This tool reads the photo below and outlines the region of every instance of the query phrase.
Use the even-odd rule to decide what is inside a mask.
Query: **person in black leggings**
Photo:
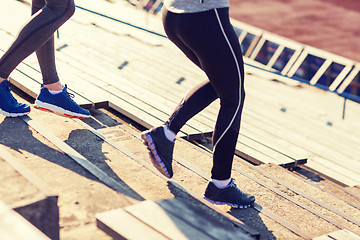
[[[20,31],[17,37],[0,59],[0,113],[10,117],[15,117],[25,115],[30,112],[30,105],[19,103],[15,100],[10,91],[10,84],[7,79],[16,66],[32,53],[35,51],[37,56],[43,78],[43,85],[40,94],[35,102],[35,108],[53,112],[69,117],[82,118],[86,118],[90,117],[90,112],[78,106],[71,98],[67,91],[67,86],[63,87],[59,79],[56,68],[55,61],[54,32],[74,14],[75,8],[74,0],[32,0],[32,17]]]
[[[148,147],[152,163],[161,173],[170,178],[174,175],[171,167],[175,136],[186,122],[218,98],[220,99],[220,109],[213,134],[213,156],[212,179],[205,192],[205,198],[213,203],[222,204],[228,204],[235,207],[250,207],[256,199],[252,196],[244,193],[235,185],[231,175],[232,164],[240,126],[241,115],[245,98],[244,83],[244,67],[241,49],[237,36],[229,20],[229,7],[186,13],[177,13],[164,9],[163,16],[164,29],[169,39],[194,63],[206,73],[208,79],[192,89],[181,102],[163,126],[153,128],[142,133],[142,138]]]

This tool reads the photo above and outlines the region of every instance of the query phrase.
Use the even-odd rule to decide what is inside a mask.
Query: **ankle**
[[[164,133],[166,137],[169,141],[174,142],[176,138],[176,134],[172,131],[169,129],[167,125],[163,125]]]
[[[222,189],[227,187],[231,181],[231,178],[228,178],[230,179],[222,180],[212,179],[211,181],[217,188]]]
[[[0,83],[1,83],[6,80],[8,79],[2,78],[0,76]]]
[[[59,80],[58,82],[57,82],[50,84],[44,84],[43,87],[48,89],[49,91],[58,92],[62,91],[63,89],[63,87],[61,83],[60,82]]]

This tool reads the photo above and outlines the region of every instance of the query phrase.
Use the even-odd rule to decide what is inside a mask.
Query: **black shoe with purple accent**
[[[144,143],[149,151],[149,155],[152,162],[156,169],[160,171],[163,175],[169,178],[173,177],[172,162],[174,146],[174,142],[169,141],[165,135],[164,131],[163,126],[153,128],[149,130],[142,132],[141,137]]]
[[[212,182],[209,183],[205,191],[204,198],[213,204],[224,205],[226,204],[235,208],[247,208],[253,206],[253,205],[255,201],[255,197],[249,194],[244,193],[235,185],[234,180],[232,178],[228,186],[222,189],[217,188]]]

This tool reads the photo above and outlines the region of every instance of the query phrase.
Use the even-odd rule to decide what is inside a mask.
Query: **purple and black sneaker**
[[[226,204],[235,208],[247,208],[253,206],[253,205],[255,201],[255,197],[249,194],[247,194],[243,192],[235,185],[234,180],[232,178],[228,186],[222,189],[217,188],[212,182],[209,183],[205,191],[204,198],[213,204],[224,205]]]
[[[160,171],[163,175],[169,178],[172,178],[173,174],[172,166],[172,162],[174,146],[174,142],[169,141],[165,135],[164,131],[163,126],[153,128],[149,130],[142,132],[141,137],[144,143],[149,151],[149,155],[152,162],[156,169]]]

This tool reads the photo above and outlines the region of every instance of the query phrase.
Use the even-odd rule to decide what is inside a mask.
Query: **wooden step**
[[[39,229],[51,239],[59,239],[59,219],[58,196],[41,180],[19,161],[11,155],[3,145],[0,145],[0,154],[1,184],[0,199],[6,204],[30,222]],[[9,215],[10,219],[16,218],[13,214],[6,210],[5,206],[1,206],[3,212]],[[19,226],[15,225],[13,229],[9,229],[9,234]],[[7,145],[6,140],[2,140],[2,144]],[[0,228],[6,228],[6,226],[0,224]],[[6,219],[4,219],[4,224],[6,223]],[[19,224],[27,225],[20,222]],[[6,137],[2,136],[1,138],[3,139]],[[0,231],[1,236],[2,231]]]
[[[220,221],[215,216],[211,216],[207,213],[199,210],[188,204],[183,200],[174,198],[155,202],[149,201],[145,201],[123,209],[118,209],[107,212],[97,214],[97,226],[115,239],[144,239],[145,235],[147,239],[210,239],[254,239],[242,231],[241,229],[227,225]],[[126,223],[132,222],[130,226]]]
[[[51,239],[27,221],[19,214],[17,213],[1,201],[0,202],[0,238],[5,240],[6,239],[13,239],[22,240],[31,239],[46,240]]]
[[[342,229],[342,230],[337,231],[327,234],[314,238],[312,239],[315,240],[352,240],[360,240],[360,236],[355,234],[352,232],[346,229]]]

